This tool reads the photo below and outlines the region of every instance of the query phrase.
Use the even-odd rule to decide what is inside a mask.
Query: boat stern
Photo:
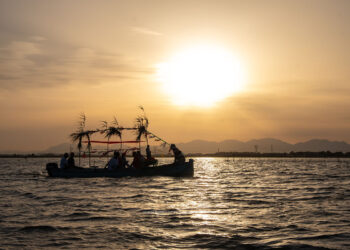
[[[189,159],[188,165],[185,172],[185,176],[192,177],[194,176],[194,161],[193,159]]]
[[[53,174],[53,171],[58,169],[58,164],[56,163],[50,162],[52,163],[47,163],[46,165],[46,169],[48,173],[49,176],[51,177],[55,176]]]

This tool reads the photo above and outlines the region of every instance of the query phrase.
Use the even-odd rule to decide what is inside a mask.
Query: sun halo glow
[[[240,91],[243,86],[243,72],[240,63],[227,51],[220,48],[209,46],[198,46],[198,47],[187,49],[177,54],[167,62],[159,64],[157,68],[158,78],[163,84],[164,90],[171,96],[172,100],[176,105],[208,107],[229,96]]]

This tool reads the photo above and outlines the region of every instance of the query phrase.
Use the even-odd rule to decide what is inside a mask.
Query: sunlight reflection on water
[[[293,248],[304,245],[308,248],[319,247],[339,248],[344,249],[349,247],[350,217],[350,187],[349,160],[325,159],[265,159],[243,158],[196,158],[195,163],[195,178],[174,178],[162,177],[130,178],[56,179],[47,177],[44,167],[51,159],[0,159],[0,212],[0,244],[4,247],[22,247],[27,246],[47,248],[51,247],[60,248],[102,247],[113,248],[158,248],[171,247],[210,248],[251,248],[289,247]],[[95,159],[96,165],[103,165],[104,160]],[[159,163],[167,163],[172,159],[162,158]]]

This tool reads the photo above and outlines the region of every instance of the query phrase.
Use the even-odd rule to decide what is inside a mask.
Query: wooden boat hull
[[[46,165],[46,169],[50,177],[69,178],[85,178],[108,177],[116,178],[125,177],[132,177],[155,176],[161,176],[184,177],[193,177],[194,171],[193,160],[191,159],[183,164],[178,164],[176,165],[172,164],[162,165],[154,167],[147,167],[140,169],[128,168],[124,169],[110,170],[102,168],[83,168],[79,167],[68,169],[59,169],[56,163],[49,163]]]

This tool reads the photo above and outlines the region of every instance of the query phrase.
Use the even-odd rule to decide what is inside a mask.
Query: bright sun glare
[[[208,46],[199,46],[193,48],[187,49],[175,55],[170,61],[162,63],[158,65],[158,78],[163,83],[165,91],[170,95],[174,103],[178,105],[211,106],[217,102],[241,90],[243,86],[243,71],[239,62],[227,51],[218,47]]]

